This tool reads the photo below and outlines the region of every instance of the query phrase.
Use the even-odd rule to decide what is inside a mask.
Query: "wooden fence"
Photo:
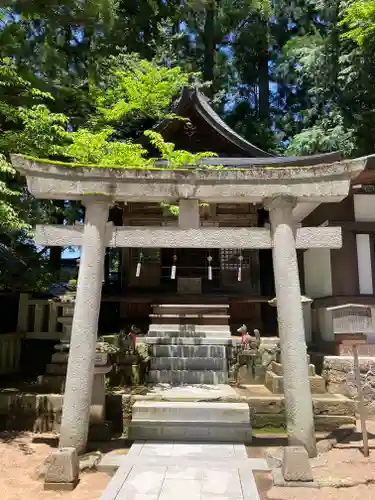
[[[33,298],[28,294],[20,294],[18,315],[17,332],[23,334],[28,339],[53,340],[59,340],[61,335],[62,328],[58,321],[58,317],[62,315],[62,308],[55,305],[51,300],[45,299],[37,299]]]
[[[20,294],[18,308],[17,329],[17,333],[10,333],[0,334],[0,375],[10,375],[18,372],[20,367],[21,343],[23,339],[54,340],[59,340],[61,336],[61,326],[58,322],[58,317],[62,315],[62,308],[58,307],[47,299],[34,299],[30,294]]]
[[[11,333],[7,334],[0,334],[0,375],[7,375],[17,373],[19,370],[20,364],[21,342],[22,335],[17,333]]]

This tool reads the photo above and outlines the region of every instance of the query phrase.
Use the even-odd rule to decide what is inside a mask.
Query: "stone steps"
[[[229,424],[223,424],[209,423],[203,424],[200,422],[175,422],[166,424],[162,422],[154,422],[150,421],[144,424],[132,423],[129,429],[129,439],[134,440],[141,440],[184,441],[213,442],[218,443],[222,442],[235,443],[250,443],[252,439],[252,432],[249,424],[239,424],[234,428]]]
[[[227,315],[229,310],[229,304],[188,304],[168,304],[152,305],[152,309],[154,314],[208,314],[216,314]]]
[[[225,358],[203,357],[157,357],[151,360],[151,370],[202,370],[223,371],[227,369],[227,362]]]
[[[61,363],[51,363],[46,365],[46,374],[49,375],[66,375],[67,368],[67,364]]]
[[[194,303],[190,304],[183,303],[181,304],[154,304],[152,307],[152,314],[150,314],[151,324],[149,329],[148,336],[167,337],[230,337],[229,318],[229,304],[200,304]],[[192,332],[187,332],[180,328],[184,325],[194,325],[196,331]]]
[[[178,385],[207,384],[226,384],[228,381],[228,376],[227,371],[193,370],[158,370],[152,369],[149,373],[149,379],[151,383],[167,383],[173,385]]]
[[[181,325],[185,324],[204,325],[216,326],[217,325],[227,325],[230,317],[229,315],[203,314],[150,314],[149,316],[153,322],[162,325],[171,325],[176,324],[176,320]]]
[[[250,442],[252,437],[249,406],[243,403],[191,402],[182,402],[176,401],[170,402],[136,401],[132,409],[132,420],[129,430],[130,439],[192,441],[197,440],[205,442]]]
[[[44,390],[50,391],[57,394],[64,393],[65,387],[66,375],[46,374],[39,377],[39,381],[42,386],[46,389]]]
[[[169,304],[153,305],[153,312],[150,316],[151,323],[145,342],[152,344],[152,355],[150,371],[148,376],[151,383],[163,383],[175,385],[224,384],[228,383],[228,370],[225,345],[231,345],[231,338],[229,324],[228,305],[204,304]]]
[[[145,401],[137,401],[133,406],[132,415],[133,421],[184,421],[189,422],[191,421],[225,423],[249,423],[249,405],[240,403],[206,402],[166,401]]]
[[[155,336],[147,336],[142,339],[143,342],[155,345],[172,346],[213,346],[211,347],[231,345],[232,343],[232,338],[225,336],[215,336],[204,338],[206,337],[171,337],[163,336],[165,337]]]
[[[269,391],[275,394],[283,394],[284,390],[283,377],[282,375],[278,375],[271,371],[267,371],[265,378],[265,385]],[[326,393],[326,387],[325,380],[320,376],[317,375],[313,376],[309,376],[309,379],[311,391],[312,394],[322,394]]]
[[[160,345],[156,344],[151,346],[151,350],[152,356],[157,357],[176,357],[183,358],[187,357],[198,358],[212,358],[210,357],[219,358],[226,358],[226,350],[225,346],[215,345]]]
[[[203,325],[203,329],[195,328],[195,331],[187,332],[181,330],[179,325],[167,325],[151,325],[148,332],[148,338],[152,337],[165,338],[186,338],[227,338],[230,336],[229,327],[222,325],[211,325],[204,327]],[[154,328],[156,326],[159,328]]]
[[[276,363],[278,362],[273,361],[271,365],[271,370],[277,375],[282,376],[283,374],[283,368],[281,363]],[[311,364],[308,364],[308,372],[309,376],[316,376],[316,370],[315,365]]]

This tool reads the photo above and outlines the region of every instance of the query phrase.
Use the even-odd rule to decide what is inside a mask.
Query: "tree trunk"
[[[263,42],[261,45],[259,56],[259,118],[265,121],[269,119],[269,70],[268,65],[269,61],[268,44],[268,33],[267,24],[263,22],[264,27],[264,31]]]
[[[51,269],[54,273],[58,274],[60,271],[61,267],[62,247],[58,247],[54,246],[55,247],[50,247],[50,256],[49,261]]]
[[[211,0],[207,2],[204,29],[203,39],[204,45],[204,56],[203,77],[206,82],[212,82],[207,92],[211,97],[214,93],[214,75],[215,53],[216,48],[215,39],[215,22],[216,0]]]

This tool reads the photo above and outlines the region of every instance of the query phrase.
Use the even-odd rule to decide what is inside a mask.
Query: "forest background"
[[[21,152],[36,156],[100,163],[142,163],[145,153],[132,142],[142,133],[170,112],[181,87],[189,83],[204,84],[203,90],[216,110],[230,126],[257,146],[274,154],[304,155],[341,150],[346,157],[374,154],[375,147],[375,1],[327,0],[134,0],[2,0],[0,8],[0,290],[41,289],[54,278],[60,266],[61,249],[40,249],[33,244],[31,227],[40,222],[59,223],[80,219],[80,207],[73,203],[37,201],[25,189],[25,181],[17,176],[9,162],[9,153]],[[183,152],[175,152],[158,137],[152,137],[162,156],[177,162],[186,159]]]

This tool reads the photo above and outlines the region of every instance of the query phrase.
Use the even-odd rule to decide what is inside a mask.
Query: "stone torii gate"
[[[307,207],[310,211],[322,202],[339,202],[347,196],[351,180],[365,168],[366,159],[355,160],[311,167],[278,167],[250,166],[245,169],[163,169],[141,170],[117,168],[78,167],[12,155],[12,163],[18,171],[26,176],[29,190],[35,197],[47,199],[81,200],[86,208],[84,225],[66,226],[42,226],[37,229],[37,243],[44,245],[73,245],[82,247],[68,366],[60,438],[60,447],[73,446],[81,453],[86,449],[95,352],[105,250],[107,246],[135,247],[272,248],[281,352],[284,368],[284,386],[289,444],[304,445],[311,457],[316,455],[312,401],[306,361],[306,349],[296,248],[339,248],[341,244],[341,229],[332,227],[318,228],[297,228],[294,215]],[[115,227],[107,223],[110,207],[115,201],[136,202],[155,201],[180,202],[179,228]],[[255,228],[199,228],[199,200],[209,203],[261,203],[269,210],[271,229]]]

